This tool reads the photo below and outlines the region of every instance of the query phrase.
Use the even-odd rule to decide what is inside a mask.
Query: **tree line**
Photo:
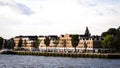
[[[13,38],[6,40],[8,39],[2,39],[4,38],[0,37],[0,49],[13,49],[15,45],[14,40]]]
[[[112,51],[112,49],[114,49],[118,52],[120,52],[120,27],[116,28],[118,29],[114,28],[110,28],[105,32],[102,33],[101,36],[104,37],[104,40],[102,40],[102,46],[103,48],[107,48]]]

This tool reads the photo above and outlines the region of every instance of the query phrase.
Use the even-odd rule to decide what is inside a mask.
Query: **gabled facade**
[[[91,36],[79,35],[79,43],[77,47],[77,49],[85,50],[83,49],[85,49],[84,45],[85,47],[84,43],[88,44],[87,45],[87,50],[92,50],[101,48],[101,43],[102,39],[101,36]],[[22,38],[23,42],[23,44],[22,48],[24,48],[28,49],[32,47],[32,42],[36,39],[38,38],[40,40],[39,49],[44,48],[45,50],[46,46],[44,43],[45,37],[47,36],[41,36],[43,35],[36,37],[38,36],[18,36],[14,38],[15,43],[15,47],[13,48],[17,48],[18,46],[19,39]],[[66,40],[66,47],[67,49],[72,48],[73,48],[72,43],[71,45],[71,40],[72,34],[67,34],[63,35],[63,34],[58,37],[57,35],[50,35],[46,37],[49,37],[50,41],[50,43],[48,47],[49,49],[53,49],[55,47],[53,41],[54,43],[54,40],[59,38],[59,45],[58,43],[57,48],[64,48],[63,44],[63,40]],[[27,42],[27,46],[24,47],[24,43],[25,39]]]
[[[59,38],[60,39],[58,47],[63,47],[63,43],[62,45],[63,40],[66,40],[66,47],[72,47],[71,42],[71,38],[72,34],[66,34],[64,35],[60,35]]]
[[[80,41],[78,45],[78,48],[82,48],[80,49],[83,50],[85,49],[85,45],[84,45],[86,42],[87,46],[87,50],[93,50],[102,48],[102,40],[101,36],[89,36],[91,37],[84,36],[80,36]]]
[[[32,46],[33,39],[34,41],[36,38],[36,36],[16,36],[14,39],[15,45],[14,49],[17,49],[18,48],[18,44],[21,37],[23,43],[21,48],[30,49]],[[26,47],[25,44],[25,40],[26,42]]]

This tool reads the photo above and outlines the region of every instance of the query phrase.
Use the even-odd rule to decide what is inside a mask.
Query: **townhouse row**
[[[88,43],[87,44],[87,50],[93,50],[97,49],[98,50],[102,48],[101,40],[102,42],[103,38],[101,36],[97,36],[93,35],[91,36],[79,35],[79,45],[78,43],[77,49],[84,50],[85,49],[84,45],[85,47],[84,42]],[[39,38],[37,39],[41,40],[39,45],[39,49],[45,49],[46,47],[45,43],[44,45],[44,40],[46,36],[41,36],[43,35],[39,36],[17,36],[14,38],[15,46],[14,48],[18,48],[19,39],[22,38],[23,42],[23,45],[24,45],[26,39],[27,44],[26,45],[26,46],[21,46],[26,49],[28,49],[32,48],[32,43],[35,39]],[[55,47],[53,42],[55,42],[53,41],[57,38],[59,38],[59,42],[56,48],[59,49],[63,49],[64,47],[62,42],[64,41],[62,40],[66,40],[66,48],[69,49],[73,49],[73,47],[71,43],[71,36],[74,34],[64,34],[63,36],[63,34],[59,36],[55,35],[50,35],[46,37],[49,37],[51,39],[50,42],[49,47],[48,45],[48,49],[53,49]]]

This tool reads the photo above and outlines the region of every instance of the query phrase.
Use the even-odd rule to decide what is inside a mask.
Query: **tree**
[[[72,45],[75,49],[75,53],[76,52],[76,48],[79,42],[79,36],[77,35],[72,35],[71,40]]]
[[[56,48],[59,43],[59,39],[57,38],[58,39],[54,39],[53,42],[55,48],[56,50]]]
[[[115,36],[116,34],[116,28],[111,28],[106,32],[110,35],[111,35]]]
[[[102,42],[102,47],[105,48],[109,48],[110,52],[111,51],[111,47],[112,48],[114,44],[113,40],[114,42],[114,37],[111,35],[107,35]]]
[[[120,52],[120,27],[118,28],[117,28],[116,32],[117,30],[116,35],[114,38],[115,38],[114,41],[115,47],[118,52]]]
[[[104,37],[107,35],[111,35],[115,36],[116,34],[117,33],[115,28],[111,28],[109,29],[105,32],[104,32],[100,35]]]
[[[35,49],[39,48],[40,42],[43,40],[39,40],[38,37],[35,41],[34,39],[33,46],[33,47],[37,48]]]
[[[50,41],[49,37],[45,37],[44,42],[44,43],[46,46],[46,52],[47,50],[48,45],[49,47]]]
[[[112,43],[113,44],[111,48],[117,49],[115,50],[119,52],[120,52],[120,27],[116,28],[118,29],[114,28],[111,28],[107,30],[107,31],[102,33],[101,36],[106,38],[107,35],[112,35],[113,39],[111,42],[108,43],[111,44]],[[104,46],[108,44],[105,44],[106,41],[104,39],[103,43],[104,47],[103,45],[104,48],[108,46]]]
[[[6,44],[5,48],[10,49],[12,48],[11,40],[7,40],[6,43]]]
[[[67,43],[65,39],[63,40],[62,41],[63,46],[64,48],[64,53],[65,51],[66,43]]]
[[[4,46],[1,48],[5,48],[6,50],[7,46],[7,40],[5,38],[4,42]]]
[[[0,37],[0,49],[2,49],[3,45],[3,39],[4,38]]]
[[[10,41],[11,49],[14,49],[15,43],[13,38],[11,38]]]
[[[13,38],[10,38],[12,39],[4,40],[4,47],[2,48],[9,49],[14,49],[15,43]]]
[[[109,33],[105,32],[104,32],[100,35],[103,37],[104,37]]]
[[[84,45],[85,51],[86,53],[87,45],[86,40],[85,42],[84,40]]]
[[[18,47],[20,47],[21,48],[23,44],[23,42],[22,38],[20,38],[18,43]]]
[[[24,47],[28,46],[27,45],[27,40],[25,38],[24,43]]]
[[[83,35],[88,36],[92,35],[91,34],[89,31],[88,27],[86,27],[85,34]]]

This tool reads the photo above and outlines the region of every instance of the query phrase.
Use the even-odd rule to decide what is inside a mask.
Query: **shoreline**
[[[27,55],[40,56],[45,56],[50,57],[48,56],[59,57],[67,57],[80,58],[99,58],[112,59],[120,59],[120,54],[118,53],[103,53],[105,54],[101,53],[65,53],[51,52],[37,52],[23,51],[7,51],[0,54],[6,54],[19,55]]]

